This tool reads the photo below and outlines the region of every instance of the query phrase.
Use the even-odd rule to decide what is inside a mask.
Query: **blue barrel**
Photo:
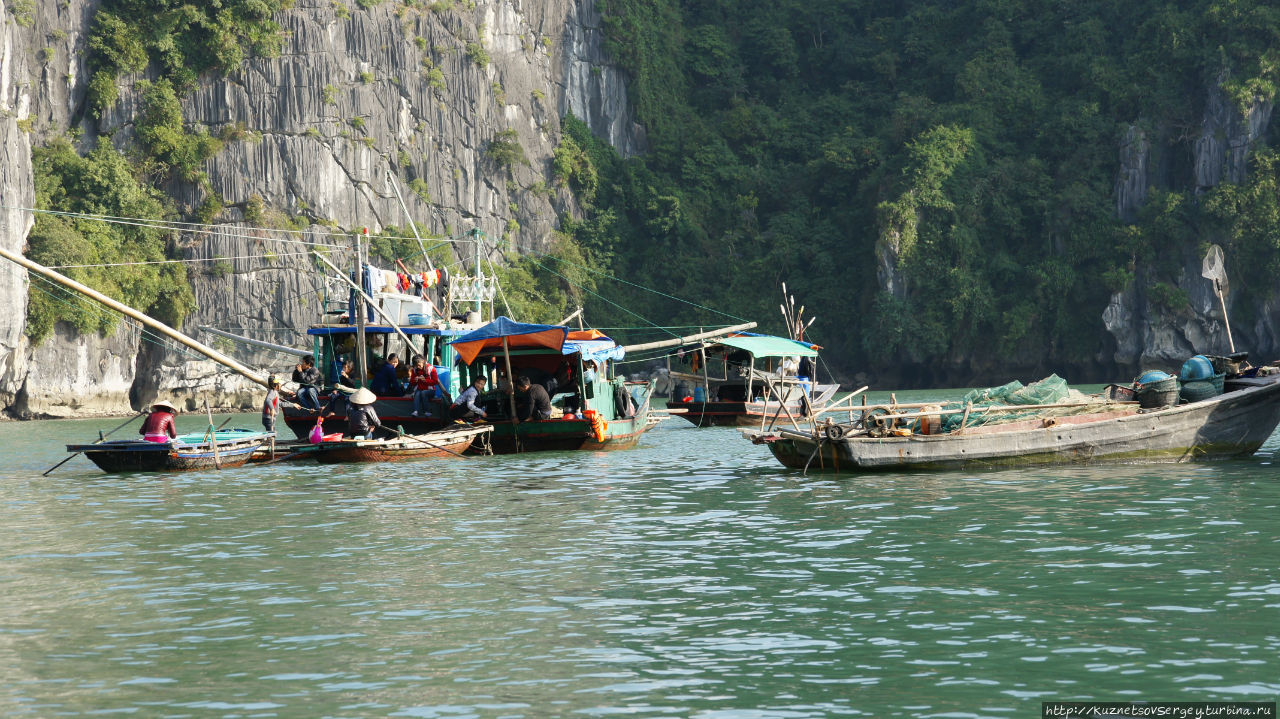
[[[1136,382],[1139,385],[1147,385],[1168,379],[1171,376],[1161,370],[1151,370],[1143,372],[1137,379]]]
[[[706,402],[706,396],[705,387],[699,386],[694,388],[693,398],[695,402]]]
[[[1214,376],[1214,369],[1211,361],[1203,355],[1197,355],[1190,358],[1184,362],[1179,373],[1180,378],[1184,381],[1200,381],[1210,379]]]

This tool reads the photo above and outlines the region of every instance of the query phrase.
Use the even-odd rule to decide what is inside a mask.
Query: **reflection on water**
[[[366,467],[287,465],[182,475],[105,475],[80,458],[44,479],[38,474],[62,457],[61,443],[94,436],[107,420],[0,425],[0,582],[0,704],[6,715],[46,716],[134,710],[138,715],[500,717],[607,715],[728,717],[911,716],[1020,716],[1037,711],[1041,699],[1268,699],[1280,692],[1280,545],[1275,520],[1280,493],[1270,462],[1275,440],[1252,460],[1208,465],[1111,466],[846,477],[799,476],[727,429],[694,429],[675,419],[656,429],[636,451],[484,458]]]

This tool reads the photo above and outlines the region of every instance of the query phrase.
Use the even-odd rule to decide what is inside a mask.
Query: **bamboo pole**
[[[339,269],[331,262],[317,251],[313,251],[313,254],[325,264],[338,273],[339,277],[351,287],[357,291],[359,295],[365,299],[376,313],[385,320],[392,329],[412,348],[412,343],[408,337],[394,320],[380,307],[374,302],[373,298],[364,292],[362,288],[350,280],[350,278]]]
[[[386,169],[386,174],[390,187],[392,188],[403,211],[407,222],[419,246],[420,250],[429,270],[434,272],[435,268],[426,250],[423,242],[417,231],[416,224],[413,220],[393,175],[389,169]]]
[[[1219,282],[1215,279],[1213,283],[1223,314],[1224,324],[1228,338],[1231,352],[1234,354],[1236,350],[1232,336],[1224,296]]]
[[[503,345],[503,354],[505,367],[508,380],[508,387],[507,392],[509,401],[510,417],[510,421],[513,425],[517,423],[516,408],[514,397],[515,385],[515,377],[513,376],[509,350],[509,342],[508,337],[504,335],[502,339]]]
[[[199,330],[219,336],[284,354],[289,354],[296,357],[300,355],[308,354],[307,351],[260,340],[253,339],[207,326],[198,326]]]
[[[210,405],[206,396],[204,404],[209,422],[209,433],[214,459],[216,469],[221,469],[220,459],[218,445],[216,435],[216,429],[213,423]]]
[[[1104,407],[1109,406],[1127,406],[1138,405],[1136,401],[1123,402],[1115,401],[1105,402],[1085,402],[1050,404],[977,407],[972,408],[974,413],[1007,412],[1061,408],[1074,408],[1092,406]],[[918,408],[916,412],[879,415],[878,419],[897,419],[918,417],[927,413],[918,411],[924,407],[938,406],[942,403],[931,403]],[[962,410],[960,408],[948,409],[943,407],[941,413],[946,414],[953,414]],[[939,414],[939,412],[930,412],[929,414]],[[904,408],[904,404],[897,407]]]
[[[567,325],[570,321],[579,316],[583,313],[584,309],[582,307],[578,307],[574,312],[570,314],[566,317],[555,324],[558,326],[562,326]]]
[[[629,352],[678,346],[699,340],[720,336],[731,333],[753,329],[757,326],[757,322],[750,322],[732,326],[672,339],[624,346],[622,348],[625,352]]]
[[[819,415],[829,412],[842,410],[840,406],[847,402],[851,403],[853,399],[868,389],[870,386],[864,386],[835,403],[819,409],[813,412],[812,416],[815,420]],[[852,407],[850,403],[850,412]]]
[[[190,337],[171,327],[59,273],[29,260],[21,255],[0,248],[0,256],[93,299],[98,302],[137,321],[224,366],[263,387],[267,387],[267,379],[230,357]]]

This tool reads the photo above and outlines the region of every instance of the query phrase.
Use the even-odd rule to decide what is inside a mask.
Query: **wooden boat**
[[[766,445],[777,459],[787,467],[842,472],[917,470],[1068,464],[1099,462],[1175,462],[1248,456],[1256,451],[1272,434],[1280,420],[1280,379],[1273,377],[1228,380],[1224,394],[1197,402],[1144,411],[1131,403],[1110,403],[1082,414],[1054,417],[1044,416],[929,435],[914,433],[904,436],[871,436],[871,429],[819,424],[806,428],[777,428],[766,431],[742,430],[754,443]]]
[[[143,440],[114,440],[93,444],[68,444],[68,452],[81,452],[105,472],[142,472],[185,471],[219,468],[232,468],[244,465],[257,450],[273,436],[268,432],[239,429],[228,429],[215,432],[216,450],[207,433],[196,433],[180,435],[169,442],[150,442]]]
[[[625,349],[597,330],[571,331],[562,326],[517,323],[503,316],[451,342],[463,364],[459,365],[460,383],[464,388],[477,376],[490,377],[490,389],[499,384],[493,378],[525,375],[549,378],[567,367],[571,380],[566,387],[554,387],[553,402],[562,416],[514,423],[511,398],[501,390],[486,392],[477,404],[485,409],[494,432],[486,438],[494,454],[504,454],[533,451],[630,449],[649,427],[651,382],[629,382],[615,374],[615,362],[625,357]]]
[[[424,459],[456,457],[476,444],[482,446],[485,436],[494,431],[491,425],[458,425],[453,428],[424,434],[384,439],[347,439],[310,445],[310,449],[302,450],[304,456],[325,464],[380,462],[395,462]]]
[[[816,385],[810,377],[798,375],[795,367],[784,369],[784,362],[805,358],[812,367],[819,347],[810,343],[781,337],[744,333],[736,334],[686,349],[683,360],[691,371],[669,368],[669,375],[675,380],[677,389],[666,406],[698,427],[713,426],[760,427],[773,418],[798,417],[806,416],[812,407],[824,405],[840,389],[838,384]]]

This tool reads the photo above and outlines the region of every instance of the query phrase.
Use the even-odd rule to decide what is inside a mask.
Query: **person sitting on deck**
[[[435,367],[427,363],[424,357],[416,356],[413,361],[414,366],[409,375],[409,386],[413,393],[414,409],[411,416],[431,417],[429,401],[435,398],[439,385],[438,373]]]
[[[370,386],[370,390],[377,396],[390,396],[399,397],[405,395],[405,389],[400,383],[395,370],[399,364],[398,354],[393,353],[387,356],[387,361],[377,372]]]
[[[517,378],[515,385],[517,390],[516,399],[516,418],[519,423],[531,420],[543,420],[550,419],[552,407],[550,397],[542,385],[532,383],[529,377],[522,375]]]
[[[320,412],[321,416],[324,418],[332,417],[339,413],[345,414],[347,410],[348,398],[356,391],[354,388],[339,384],[328,396],[328,401]]]
[[[152,404],[150,413],[144,421],[139,433],[149,442],[167,442],[177,436],[174,416],[178,410],[167,401],[160,400]]]
[[[296,394],[299,404],[307,409],[316,410],[320,409],[318,393],[318,387],[321,383],[322,379],[320,371],[315,367],[314,357],[306,354],[295,367],[291,377],[292,381],[300,384]]]
[[[464,422],[486,417],[488,413],[476,403],[487,382],[485,376],[479,376],[459,395],[450,408],[450,417],[459,422]]]
[[[345,436],[349,437],[371,439],[373,438],[374,431],[381,423],[373,405],[377,398],[375,394],[368,389],[362,388],[353,394],[347,400],[349,407],[347,413],[347,429]]]

